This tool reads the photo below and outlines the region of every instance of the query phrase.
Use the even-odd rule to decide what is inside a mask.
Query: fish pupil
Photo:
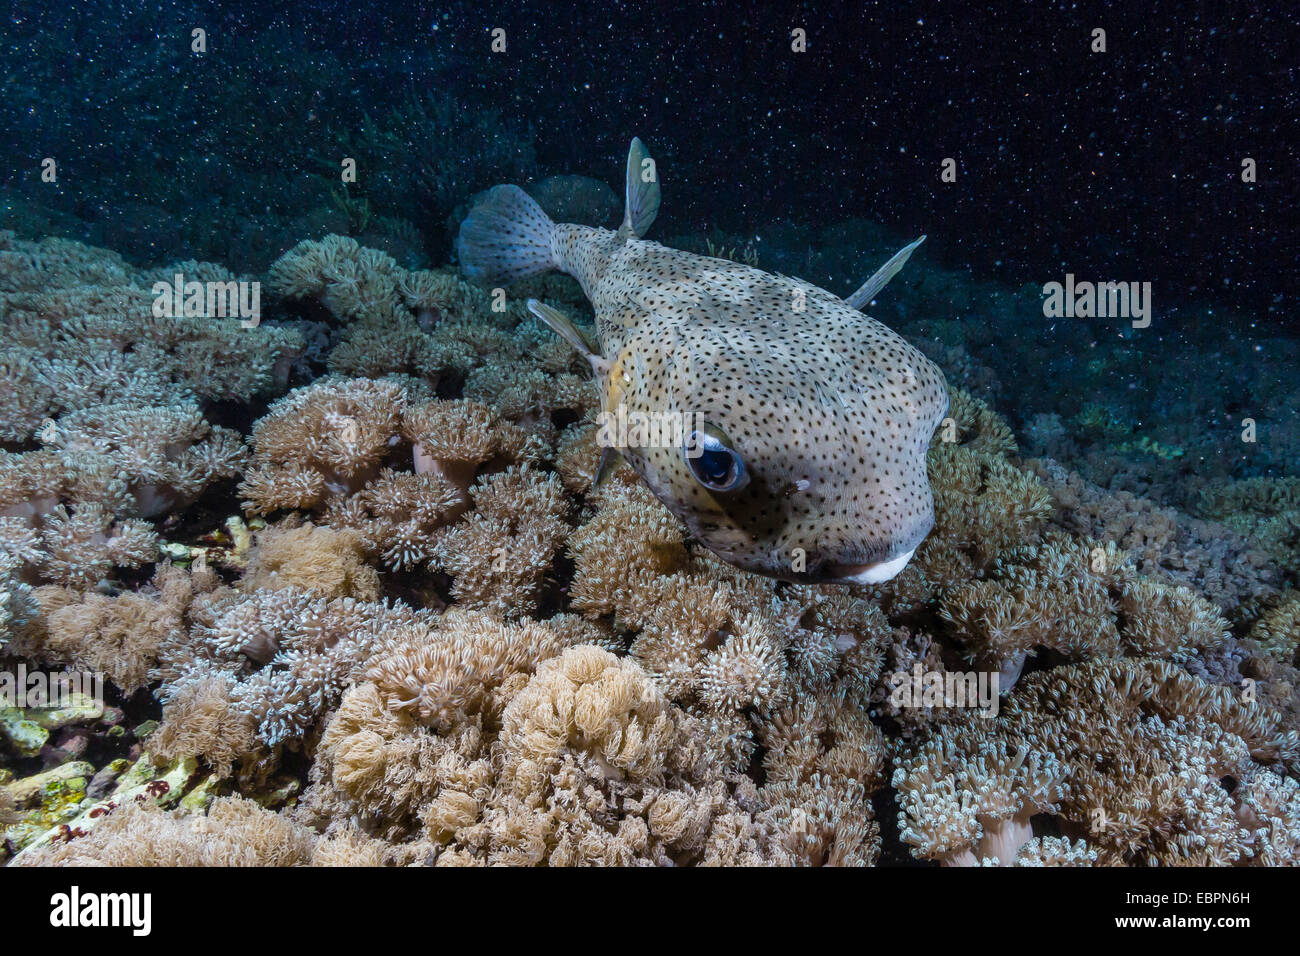
[[[718,451],[705,451],[700,460],[701,469],[712,483],[723,484],[732,469],[732,456],[730,452]]]

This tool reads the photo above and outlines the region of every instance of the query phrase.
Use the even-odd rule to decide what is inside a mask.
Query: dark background
[[[1153,281],[1157,307],[1211,301],[1278,329],[1294,329],[1297,253],[1297,31],[1287,5],[1172,3],[1099,5],[1088,13],[1075,4],[719,4],[376,2],[320,0],[296,4],[177,3],[140,10],[135,3],[13,4],[5,22],[1,186],[28,187],[37,157],[52,152],[101,164],[128,132],[143,147],[163,127],[204,122],[157,103],[149,126],[114,76],[155,69],[144,52],[198,22],[213,36],[206,84],[273,63],[276,81],[246,118],[272,146],[285,120],[332,101],[337,109],[374,110],[411,91],[439,88],[533,126],[539,173],[580,173],[617,183],[629,137],[640,134],[659,161],[665,196],[658,236],[711,229],[758,233],[779,219],[828,224],[854,217],[873,219],[906,238],[927,232],[937,261],[1018,286],[1064,278]],[[71,113],[43,115],[43,103],[81,76]],[[137,82],[195,84],[187,66]],[[491,28],[506,29],[508,53],[489,53]],[[944,156],[959,163],[955,185],[938,180]],[[1108,53],[1090,53],[1091,29],[1106,29]],[[790,30],[807,30],[807,54],[790,51]],[[1256,159],[1258,183],[1241,182],[1241,160]],[[306,161],[288,153],[280,157],[289,176]],[[170,162],[196,162],[175,154],[157,156],[161,176]]]

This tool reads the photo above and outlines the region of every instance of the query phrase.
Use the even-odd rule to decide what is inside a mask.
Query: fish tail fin
[[[657,216],[661,198],[656,166],[641,140],[635,136],[630,147],[627,163],[625,193],[625,215],[620,232],[625,239],[632,235],[642,239]]]
[[[536,202],[520,187],[513,185],[498,185],[484,193],[461,224],[456,243],[457,253],[462,272],[472,280],[486,284],[509,283],[559,267],[552,249],[552,240],[555,224]]]

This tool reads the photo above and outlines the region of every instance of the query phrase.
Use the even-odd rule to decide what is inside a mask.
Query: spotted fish
[[[877,583],[899,574],[934,524],[925,460],[931,436],[947,410],[947,388],[940,370],[901,337],[861,312],[925,237],[901,251],[846,300],[804,281],[717,258],[701,256],[642,239],[659,209],[658,171],[639,140],[633,140],[627,165],[625,218],[618,231],[555,222],[518,186],[502,185],[486,192],[461,225],[456,246],[462,270],[471,279],[497,286],[557,268],[577,279],[594,308],[598,344],[591,343],[563,314],[532,299],[528,308],[587,357],[601,388],[602,421],[682,421],[681,435],[664,441],[669,429],[624,433],[617,450],[698,541],[735,566],[765,575],[803,582]]]

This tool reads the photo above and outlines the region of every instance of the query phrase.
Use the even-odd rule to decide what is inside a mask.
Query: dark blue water
[[[1154,4],[1151,15],[1136,15],[1117,3],[1088,15],[1071,4],[1018,5],[998,12],[952,4],[789,4],[737,10],[721,3],[650,12],[639,4],[601,3],[570,10],[547,4],[415,3],[358,5],[341,1],[304,4],[168,3],[12,4],[5,22],[1,187],[8,202],[38,202],[69,233],[79,231],[136,256],[215,253],[265,266],[291,239],[285,223],[315,199],[311,183],[351,133],[415,98],[447,98],[466,127],[484,120],[512,140],[525,176],[571,173],[613,179],[631,135],[641,135],[662,162],[666,197],[658,229],[661,237],[715,228],[762,235],[779,222],[814,227],[860,216],[903,234],[930,234],[928,253],[947,265],[1017,286],[1062,272],[1157,282],[1165,306],[1211,299],[1283,329],[1294,303],[1297,134],[1294,19],[1256,4]],[[425,196],[409,194],[421,166],[465,162],[465,156],[431,154],[419,129],[388,128],[406,145],[363,165],[361,183],[385,212],[414,218],[435,257],[447,250],[447,226]],[[500,155],[469,170],[464,189],[480,189],[500,178]],[[56,188],[41,188],[37,161],[57,157],[64,172]],[[190,31],[207,30],[208,53],[190,53]],[[957,182],[939,181],[944,158],[956,160]],[[791,51],[793,29],[806,30],[806,53]],[[1096,28],[1106,30],[1106,53],[1090,51]],[[505,30],[506,51],[492,53],[492,29]],[[1246,158],[1256,161],[1256,182],[1240,180]],[[163,227],[147,221],[160,208],[170,219]]]

